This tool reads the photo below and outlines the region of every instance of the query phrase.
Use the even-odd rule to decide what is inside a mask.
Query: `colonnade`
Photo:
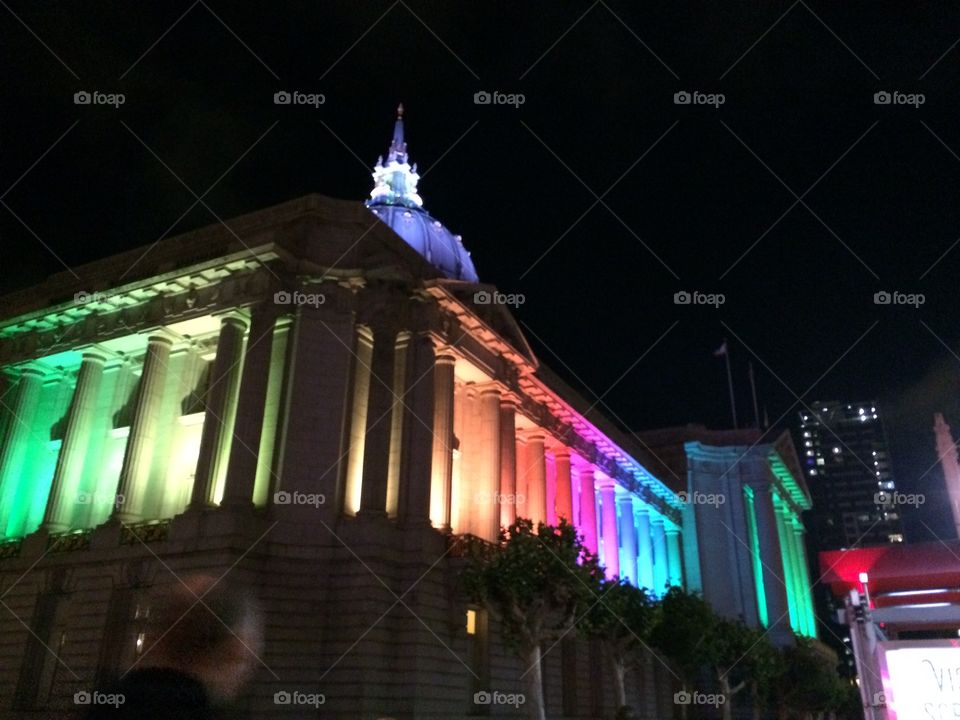
[[[345,411],[345,448],[338,508],[348,514],[379,514],[492,540],[519,516],[555,525],[562,517],[576,526],[589,550],[598,555],[609,576],[619,575],[656,591],[683,582],[680,528],[611,478],[590,461],[521,414],[522,399],[500,382],[470,383],[457,376],[457,365],[470,362],[426,333],[400,332],[386,324],[356,325]],[[280,397],[285,390],[292,317],[272,307],[253,310],[250,348],[246,339],[252,317],[234,311],[220,316],[217,343],[202,404],[204,413],[194,476],[185,503],[190,510],[219,506],[269,503],[268,487],[275,487],[272,470],[282,416]],[[169,395],[171,359],[184,339],[162,328],[147,334],[139,381],[128,405],[129,429],[116,484],[116,495],[124,499],[112,509],[112,519],[126,524],[156,519],[154,483],[166,458],[158,456],[158,440],[170,418],[162,412]],[[110,351],[91,346],[84,351],[66,415],[63,438],[40,525],[51,533],[76,529],[75,503],[82,492],[84,465]],[[21,482],[24,455],[44,379],[43,370],[30,364],[23,367],[12,393],[10,420],[0,448],[0,531],[30,532],[37,528],[8,528],[11,507],[26,493],[36,493],[28,478]]]

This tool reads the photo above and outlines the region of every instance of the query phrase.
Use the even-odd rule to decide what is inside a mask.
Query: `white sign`
[[[948,640],[921,640],[915,641],[882,642],[877,645],[884,691],[876,704],[886,704],[887,720],[960,720],[960,641]]]

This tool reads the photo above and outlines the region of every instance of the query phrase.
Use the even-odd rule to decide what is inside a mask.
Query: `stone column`
[[[455,367],[456,358],[448,348],[442,348],[437,351],[434,378],[434,420],[432,444],[432,459],[430,505],[430,518],[434,526],[448,532],[452,526],[451,517],[451,502],[453,466]]]
[[[420,334],[413,338],[408,350],[410,356],[404,426],[403,459],[401,466],[399,517],[402,522],[409,525],[430,525],[431,504],[433,449],[435,438],[436,395],[436,365],[434,342],[428,334]]]
[[[812,584],[804,538],[806,531],[801,521],[795,527],[795,535],[799,560],[801,569],[800,578],[802,595],[806,613],[808,630],[811,637],[817,637],[816,617],[812,597]]]
[[[654,557],[654,590],[657,595],[663,594],[669,581],[669,564],[664,519],[658,514],[654,514],[651,518],[653,551]]]
[[[533,522],[535,527],[539,522],[546,522],[546,475],[545,452],[545,435],[534,432],[527,437],[525,452],[525,465],[523,472],[526,478],[527,494],[525,501],[525,507],[529,517]]]
[[[390,416],[394,402],[393,384],[396,332],[386,327],[374,328],[374,341],[371,368],[370,391],[366,427],[366,439],[363,460],[360,513],[386,515],[386,508],[388,464],[391,430]]]
[[[778,528],[779,524],[778,516],[774,506],[771,488],[765,483],[752,484],[754,507],[759,545],[760,562],[762,569],[762,584],[764,596],[757,601],[765,603],[768,626],[776,633],[786,635],[783,617],[788,614],[787,588],[785,582],[785,566],[782,561]],[[780,618],[779,629],[775,626]]]
[[[651,590],[655,590],[654,556],[650,518],[650,509],[642,503],[636,503],[635,512],[637,528],[638,546],[638,576],[640,586]]]
[[[804,529],[798,520],[790,523],[793,537],[792,546],[794,556],[795,576],[795,584],[802,628],[807,637],[814,637],[816,633],[810,598],[810,588],[803,544],[803,537]]]
[[[21,483],[27,480],[21,476],[21,470],[39,403],[44,373],[38,368],[28,366],[22,369],[16,389],[12,391],[13,396],[12,403],[8,404],[10,415],[6,436],[0,449],[0,538],[5,537],[11,514],[16,503],[18,490]]]
[[[620,536],[622,543],[622,550],[620,559],[621,575],[635,586],[639,586],[637,560],[637,532],[633,507],[633,498],[630,494],[626,493],[619,496],[618,500],[620,507]]]
[[[796,592],[794,584],[795,578],[793,570],[793,558],[790,546],[792,542],[792,532],[787,526],[784,510],[780,500],[775,497],[773,501],[777,525],[778,545],[783,574],[781,579],[785,585],[788,615],[790,620],[790,627],[799,633],[800,627],[798,610],[796,606]],[[771,492],[777,492],[771,488]]]
[[[211,370],[208,387],[204,399],[205,413],[198,459],[190,505],[193,510],[217,505],[222,497],[235,424],[239,390],[243,363],[244,338],[248,323],[241,317],[230,314],[222,317],[216,353]]]
[[[517,477],[516,400],[508,396],[502,396],[500,403],[500,492],[501,496],[500,513],[500,524],[505,527],[509,526],[515,521],[517,513]]]
[[[683,569],[680,537],[681,533],[680,529],[671,523],[665,524],[665,532],[667,545],[668,567],[668,579],[670,586],[683,587]]]
[[[580,481],[580,491],[581,525],[579,529],[583,536],[583,543],[595,556],[598,552],[599,544],[597,530],[595,484],[595,475],[592,466],[587,465],[580,467],[578,472]]]
[[[556,496],[556,512],[558,519],[565,518],[569,524],[573,522],[573,505],[571,475],[571,459],[569,449],[562,447],[555,452]]]
[[[603,554],[602,560],[606,570],[607,579],[620,575],[616,490],[616,486],[613,480],[605,479],[599,484],[601,503]]]
[[[104,354],[94,351],[87,351],[83,355],[67,419],[67,423],[46,507],[42,528],[50,532],[60,532],[70,529],[78,500],[93,422],[96,416],[98,395],[101,386],[106,358]]]
[[[163,403],[170,354],[173,343],[168,335],[154,334],[148,340],[127,443],[117,489],[118,499],[111,518],[124,523],[134,523],[143,519],[143,499],[148,488],[160,418],[160,410]]]
[[[276,382],[273,361],[276,339],[288,328],[291,320],[288,316],[278,320],[274,306],[260,306],[253,309],[248,343],[244,354],[242,376],[239,390],[233,443],[230,449],[229,469],[222,504],[244,508],[265,506],[269,483],[255,489],[261,461],[270,469],[273,457],[273,437],[266,448],[261,447],[268,404],[268,388]],[[282,357],[278,361],[282,378]]]
[[[410,431],[406,423],[408,412],[409,398],[406,397],[408,385],[412,380],[409,376],[409,363],[410,345],[412,334],[405,330],[397,334],[394,348],[393,375],[391,384],[392,400],[389,421],[389,445],[385,509],[389,517],[397,517],[399,508],[400,486],[400,478],[402,470],[404,435]]]
[[[477,536],[492,542],[498,538],[500,515],[500,502],[511,503],[510,498],[500,498],[501,439],[500,424],[500,390],[495,386],[486,386],[480,391],[479,398],[480,423],[479,452],[477,467],[478,486],[475,486],[475,496],[471,499],[474,505],[474,519],[473,526]]]

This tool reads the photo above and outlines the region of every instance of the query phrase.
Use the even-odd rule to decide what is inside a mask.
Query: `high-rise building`
[[[881,412],[876,401],[848,402],[814,402],[801,413],[798,444],[803,460],[807,483],[814,501],[809,526],[819,551],[904,541],[900,512],[895,503],[897,494]]]

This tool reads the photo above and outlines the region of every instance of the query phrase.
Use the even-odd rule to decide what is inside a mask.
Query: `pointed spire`
[[[391,142],[385,164],[381,156],[374,167],[373,176],[375,185],[367,204],[398,205],[414,208],[421,208],[423,203],[417,192],[417,185],[419,178],[415,164],[411,169],[404,132],[404,108],[401,102],[397,108],[397,115]]]

